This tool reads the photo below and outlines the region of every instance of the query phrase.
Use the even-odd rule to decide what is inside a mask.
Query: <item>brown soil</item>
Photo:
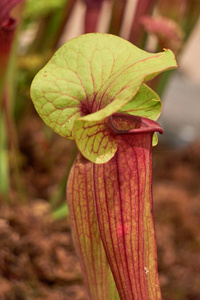
[[[22,154],[23,178],[26,189],[26,204],[19,204],[18,195],[14,187],[14,179],[12,179],[12,192],[11,203],[7,204],[1,198],[0,203],[1,208],[0,215],[0,300],[86,300],[79,263],[75,255],[70,233],[70,226],[67,218],[57,222],[51,218],[49,200],[55,193],[59,182],[63,177],[69,164],[71,155],[74,150],[74,145],[54,135],[39,121],[37,117],[33,118],[25,121],[26,126],[21,125],[20,133],[20,145]],[[200,143],[197,142],[185,149],[179,150],[172,150],[159,146],[154,151],[154,203],[158,248],[158,261],[163,300],[200,300],[200,186],[199,182],[200,172]]]
[[[0,299],[4,300],[26,300],[33,299],[41,300],[45,299],[52,300],[73,299],[78,300],[82,300],[86,299],[84,293],[79,264],[75,255],[71,239],[69,225],[67,221],[53,222],[49,217],[42,216],[41,211],[46,211],[48,208],[44,202],[37,202],[33,205],[24,207],[18,205],[11,208],[4,206],[1,213],[3,216],[0,221],[0,292]]]

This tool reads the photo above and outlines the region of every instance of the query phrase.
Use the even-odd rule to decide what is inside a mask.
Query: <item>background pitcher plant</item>
[[[168,50],[158,53],[150,53],[143,51],[119,37],[107,34],[86,34],[69,41],[58,50],[44,68],[36,75],[31,87],[31,96],[37,111],[46,124],[63,137],[69,139],[74,139],[80,151],[71,170],[67,186],[67,196],[73,239],[80,262],[89,298],[93,300],[112,299],[136,300],[161,299],[157,268],[157,255],[154,224],[152,208],[152,144],[157,144],[157,137],[154,132],[162,133],[162,128],[155,121],[160,114],[161,104],[158,95],[144,83],[164,71],[177,67],[176,61],[172,52]]]

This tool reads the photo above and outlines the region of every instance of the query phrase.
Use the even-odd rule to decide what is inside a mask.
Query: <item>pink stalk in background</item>
[[[109,33],[117,35],[119,35],[123,19],[124,15],[125,8],[126,6],[127,0],[115,0],[113,4],[112,10],[112,14],[111,18],[110,27]]]
[[[85,0],[86,6],[85,23],[85,33],[88,33],[95,32],[97,28],[98,20],[99,22],[99,17],[101,12],[102,4],[104,0]]]
[[[16,20],[11,17],[10,16],[10,12],[13,7],[19,3],[23,1],[24,0],[1,0],[0,5],[0,97],[2,96],[3,88],[4,81],[7,67],[11,52],[15,31],[17,24],[17,20]]]
[[[149,15],[152,9],[154,4],[155,4],[155,0],[138,0],[137,3],[135,14],[133,19],[130,33],[129,40],[131,42],[137,46],[140,46],[141,48],[141,43],[143,42],[144,36],[144,31],[142,26],[141,25],[141,18],[146,15]]]
[[[158,39],[158,49],[169,48],[173,50],[176,55],[179,52],[182,47],[184,38],[184,33],[180,26],[179,26],[177,22],[176,22],[171,19],[164,17],[159,17],[153,18],[148,16],[141,18],[141,23],[143,24],[146,31],[155,35]]]
[[[0,35],[0,78],[1,80],[4,76],[6,71],[6,66],[7,66],[10,54],[14,36],[16,26],[16,22],[14,19],[10,18],[2,23],[1,22]]]
[[[0,147],[0,161],[1,165],[0,172],[0,178],[2,178],[0,185],[0,190],[4,195],[8,196],[9,184],[8,156],[7,149],[9,144],[12,160],[10,160],[10,165],[12,165],[13,173],[15,178],[14,180],[16,185],[19,192],[19,197],[21,197],[23,188],[22,187],[22,183],[20,178],[18,162],[17,155],[18,157],[18,140],[12,116],[11,96],[13,89],[12,83],[10,84],[9,80],[12,81],[12,77],[13,75],[11,71],[13,67],[12,53],[13,49],[15,35],[17,24],[17,20],[11,17],[10,16],[10,11],[18,4],[24,0],[1,0],[0,5],[0,124],[4,131],[1,138]]]

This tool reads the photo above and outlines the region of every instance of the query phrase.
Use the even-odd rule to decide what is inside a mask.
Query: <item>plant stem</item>
[[[155,2],[155,0],[138,0],[135,14],[133,20],[130,33],[129,40],[131,42],[135,45],[139,47],[144,48],[141,46],[144,46],[145,32],[143,27],[140,22],[142,16],[147,15],[149,14],[152,9]]]
[[[112,14],[110,26],[109,33],[116,35],[119,35],[123,19],[124,15],[124,12],[127,0],[117,0],[113,2]]]

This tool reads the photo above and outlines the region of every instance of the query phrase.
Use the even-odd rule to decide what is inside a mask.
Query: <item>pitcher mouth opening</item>
[[[116,113],[109,117],[109,119],[108,123],[110,127],[115,134],[124,134],[124,133],[128,134],[149,133],[159,132],[160,134],[164,133],[162,128],[157,122],[150,119],[138,116],[131,115],[120,113]]]

